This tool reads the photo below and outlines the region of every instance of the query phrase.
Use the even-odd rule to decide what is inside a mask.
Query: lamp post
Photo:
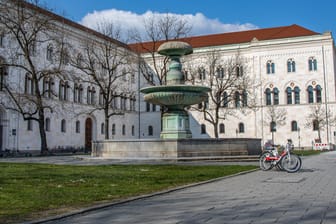
[[[298,139],[299,149],[301,149],[300,146],[300,130],[299,126],[297,130],[298,132]]]

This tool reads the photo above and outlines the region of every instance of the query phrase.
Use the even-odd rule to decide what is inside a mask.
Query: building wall
[[[271,138],[272,134],[269,125],[263,124],[269,106],[266,106],[265,93],[266,88],[275,87],[279,88],[279,104],[277,107],[287,110],[286,123],[282,126],[278,125],[277,130],[274,134],[274,140],[276,144],[285,144],[287,138],[291,138],[297,146],[311,147],[313,140],[317,138],[317,133],[318,132],[306,127],[308,113],[311,113],[311,107],[318,105],[315,103],[308,103],[307,87],[310,85],[320,85],[322,88],[322,105],[334,113],[335,109],[335,67],[334,62],[335,58],[333,38],[329,32],[321,35],[266,41],[255,41],[245,44],[215,47],[224,56],[237,54],[238,50],[241,56],[247,59],[248,65],[248,75],[260,83],[259,87],[255,91],[257,95],[258,103],[255,108],[246,114],[240,113],[238,117],[231,117],[221,122],[225,125],[225,133],[221,133],[219,137],[251,137],[262,138],[264,142]],[[199,112],[191,112],[193,118],[192,129],[194,137],[213,137],[214,135],[212,126],[204,120]],[[286,87],[300,87],[300,104],[287,104],[286,91]],[[322,142],[328,143],[335,143],[334,135],[335,129],[330,123],[328,127],[321,131]],[[196,66],[202,63],[202,55],[206,52],[211,52],[213,48],[201,49],[194,49],[194,57],[199,59],[195,61]],[[309,71],[308,66],[308,59],[313,56],[317,61],[317,71]],[[287,72],[287,60],[291,58],[296,61],[296,72]],[[266,69],[266,62],[272,60],[275,64],[275,74],[267,74]],[[243,122],[245,126],[245,133],[237,133],[238,123]],[[291,121],[297,121],[300,131],[291,131]],[[199,124],[206,124],[207,134],[200,134]]]

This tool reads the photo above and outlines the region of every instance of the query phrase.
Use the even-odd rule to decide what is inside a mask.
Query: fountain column
[[[166,85],[164,86],[147,87],[140,90],[144,94],[144,100],[148,102],[162,106],[167,109],[163,112],[162,121],[162,129],[160,137],[163,139],[185,139],[192,138],[192,134],[190,130],[189,119],[188,113],[185,109],[185,107],[199,103],[207,99],[210,88],[201,86],[184,85],[184,76],[182,72],[182,66],[179,58],[184,55],[191,54],[193,51],[191,46],[185,42],[175,41],[163,43],[158,49],[158,53],[169,57],[169,68],[166,77]]]

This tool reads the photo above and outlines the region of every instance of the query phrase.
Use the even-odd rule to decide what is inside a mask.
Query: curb
[[[120,205],[134,201],[136,201],[153,197],[181,190],[206,184],[211,183],[230,178],[237,176],[243,175],[258,171],[261,169],[257,168],[255,169],[238,173],[226,176],[213,179],[196,183],[186,185],[170,189],[157,192],[151,194],[147,194],[130,198],[115,202],[106,203],[90,207],[77,210],[67,213],[43,219],[32,221],[27,222],[23,222],[23,224],[35,224],[46,223],[59,220],[78,215],[90,212],[97,210],[115,206]]]

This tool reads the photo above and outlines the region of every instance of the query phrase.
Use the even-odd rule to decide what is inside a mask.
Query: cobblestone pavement
[[[288,173],[275,170],[267,171],[258,171],[219,180],[213,182],[158,195],[111,206],[105,208],[82,213],[47,223],[79,223],[83,224],[92,223],[98,224],[103,223],[144,223],[148,224],[197,223],[240,224],[255,223],[314,224],[329,224],[336,223],[336,180],[335,176],[336,166],[336,152],[333,151],[310,157],[304,158],[302,169],[297,173]]]

